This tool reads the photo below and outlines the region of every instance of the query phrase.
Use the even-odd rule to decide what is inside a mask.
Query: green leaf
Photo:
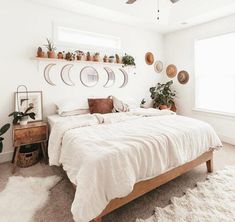
[[[31,107],[29,107],[25,110],[24,114],[26,114],[35,107],[29,106]]]
[[[7,132],[10,127],[10,126],[9,122],[8,124],[5,124],[0,130],[0,135],[2,135]]]
[[[36,114],[34,113],[30,113],[28,114],[30,118],[35,120],[35,118]]]
[[[3,149],[3,144],[1,140],[0,142],[0,153],[1,153]]]

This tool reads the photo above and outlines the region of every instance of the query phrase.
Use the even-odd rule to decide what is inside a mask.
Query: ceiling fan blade
[[[179,1],[180,0],[169,0],[173,3],[175,3]]]
[[[129,0],[125,3],[128,4],[132,4],[137,1],[135,0]]]

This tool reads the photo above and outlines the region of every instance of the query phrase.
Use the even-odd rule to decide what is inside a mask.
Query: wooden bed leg
[[[206,161],[206,164],[208,173],[212,173],[213,171],[213,159],[209,159],[211,160]]]
[[[102,222],[102,218],[95,218],[97,219],[94,219],[90,222]]]

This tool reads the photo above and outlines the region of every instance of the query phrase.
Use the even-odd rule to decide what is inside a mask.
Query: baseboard
[[[7,152],[3,153],[0,154],[0,163],[3,163],[8,162],[12,160],[13,152],[12,150],[11,152]]]
[[[228,137],[220,134],[218,135],[221,140],[222,141],[226,143],[228,143],[234,145],[235,145],[235,138]]]

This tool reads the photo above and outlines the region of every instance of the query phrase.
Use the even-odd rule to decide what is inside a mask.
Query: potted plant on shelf
[[[68,61],[74,61],[75,59],[75,54],[70,52],[67,52],[65,55],[65,59]]]
[[[91,52],[87,52],[86,57],[87,62],[88,61],[92,61],[92,57],[90,53]]]
[[[56,48],[53,43],[54,42],[50,41],[47,37],[47,43],[48,44],[44,45],[48,50],[47,54],[48,56],[48,58],[55,58],[55,52]]]
[[[84,56],[84,52],[79,50],[75,51],[77,54],[77,59],[78,61],[82,60],[83,56]]]
[[[109,63],[114,63],[115,61],[115,57],[113,56],[109,56]]]
[[[123,56],[122,61],[122,62],[124,65],[125,66],[135,66],[136,64],[135,65],[135,61],[134,57],[131,56],[125,53],[125,56]]]
[[[9,130],[10,126],[9,122],[8,124],[6,124],[0,128],[0,154],[2,152],[3,148],[3,142],[4,138],[1,136],[4,134]]]
[[[122,61],[119,55],[117,54],[115,54],[116,59],[116,63],[122,63]]]
[[[62,52],[58,52],[57,57],[59,59],[63,59],[63,53]]]
[[[35,120],[35,116],[37,115],[33,112],[28,112],[33,109],[33,107],[29,107],[24,111],[26,112],[21,112],[15,111],[8,115],[10,116],[8,117],[13,116],[13,123],[14,125],[19,123],[23,126],[28,124],[28,119],[30,118],[34,120]]]
[[[173,81],[171,80],[164,84],[158,83],[156,87],[151,87],[150,89],[151,97],[153,100],[153,106],[154,108],[165,109],[171,109],[174,105],[174,99],[176,96],[175,91],[171,89],[171,87],[173,83]]]
[[[94,61],[99,62],[100,60],[100,53],[98,52],[96,52],[94,56]]]
[[[44,57],[44,53],[41,47],[38,47],[37,53],[37,57],[42,58]]]
[[[103,62],[108,63],[109,61],[108,56],[106,54],[103,59]]]

